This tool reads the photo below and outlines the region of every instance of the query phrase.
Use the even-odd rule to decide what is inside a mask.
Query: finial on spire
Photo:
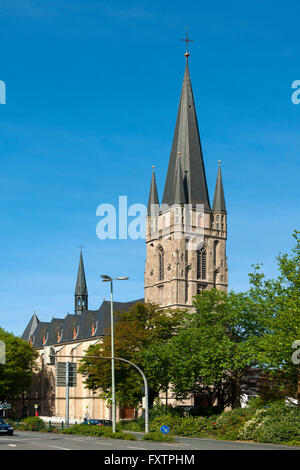
[[[86,248],[81,244],[77,247],[79,248],[81,253],[82,253],[83,248]]]
[[[152,165],[152,169],[154,170],[155,169],[155,165]]]
[[[222,161],[220,159],[218,162],[219,166],[221,166]]]
[[[182,42],[183,40],[186,44],[186,53],[184,54],[186,58],[187,61],[189,56],[190,56],[189,49],[189,43],[194,42],[193,40],[189,39],[188,31],[188,27],[184,28],[186,29],[186,37],[185,39],[181,39]]]

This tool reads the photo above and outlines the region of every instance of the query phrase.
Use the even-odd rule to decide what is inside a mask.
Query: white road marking
[[[62,450],[70,450],[72,449],[56,446],[48,444],[44,444],[47,446],[55,448]]]
[[[110,443],[108,443],[96,442],[97,445],[107,445],[112,446],[112,444]]]
[[[8,446],[12,447],[16,447],[16,445],[14,444],[8,444]]]
[[[146,448],[140,447],[127,446],[126,448],[130,449],[141,450],[146,450]]]

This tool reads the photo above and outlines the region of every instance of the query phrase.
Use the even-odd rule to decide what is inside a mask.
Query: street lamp
[[[112,384],[112,421],[113,425],[112,428],[112,432],[115,433],[116,431],[116,411],[115,388],[115,379],[114,356],[114,330],[113,307],[113,280],[128,280],[128,277],[121,277],[113,278],[105,274],[101,275],[103,282],[111,282],[111,362]]]

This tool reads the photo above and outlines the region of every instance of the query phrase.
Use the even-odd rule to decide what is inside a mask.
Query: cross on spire
[[[184,28],[186,29],[186,37],[183,39],[180,40],[183,41],[186,43],[186,54],[185,54],[187,58],[190,54],[189,53],[189,43],[194,42],[193,40],[189,39],[189,32],[188,27]]]

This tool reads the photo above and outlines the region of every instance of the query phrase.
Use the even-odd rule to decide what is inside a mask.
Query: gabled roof
[[[26,341],[32,340],[32,344],[34,348],[42,348],[51,345],[60,345],[71,342],[90,339],[103,336],[108,333],[110,326],[111,305],[109,301],[104,301],[98,310],[91,310],[83,311],[80,316],[68,314],[65,318],[61,319],[57,318],[53,318],[50,322],[39,322],[30,337],[30,335],[32,318],[24,331],[22,338]],[[114,302],[114,312],[123,311],[128,311],[134,304],[145,301],[143,299],[126,302]],[[76,337],[74,337],[74,327],[76,330]],[[59,331],[59,342],[57,334]]]
[[[31,318],[26,328],[21,337],[21,339],[26,340],[24,341],[29,341],[32,336],[34,333],[37,327],[40,322],[36,314],[34,314]]]
[[[220,212],[227,213],[226,211],[226,207],[224,193],[222,177],[221,170],[221,166],[219,165],[218,173],[217,178],[215,190],[213,206],[212,210],[215,212]]]
[[[180,151],[181,157],[181,168],[184,180],[185,192],[186,201],[190,204],[204,204],[205,210],[210,210],[210,205],[206,178],[197,119],[187,59],[178,113],[166,180],[163,198],[163,204],[167,204],[170,206],[174,204],[174,192],[176,165],[177,156]]]

